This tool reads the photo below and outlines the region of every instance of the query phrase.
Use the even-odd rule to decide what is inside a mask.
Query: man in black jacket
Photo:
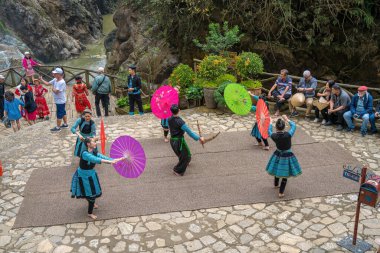
[[[139,114],[141,115],[144,113],[143,110],[141,95],[141,81],[140,77],[136,75],[136,66],[132,65],[130,66],[129,67],[129,73],[127,87],[128,91],[129,103],[129,115],[134,115],[134,105],[136,101],[139,109]]]
[[[5,86],[5,77],[2,75],[0,75],[0,120],[1,122],[4,116],[4,102]]]

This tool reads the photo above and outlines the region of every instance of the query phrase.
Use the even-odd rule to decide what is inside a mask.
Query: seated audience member
[[[292,92],[292,80],[288,75],[288,70],[284,69],[280,70],[280,75],[277,79],[275,83],[272,87],[268,93],[268,98],[274,98],[276,102],[276,105],[275,110],[276,108],[275,116],[279,116],[279,115],[282,105],[286,103],[291,96]]]
[[[336,83],[332,80],[329,80],[321,93],[317,92],[317,97],[320,99],[316,102],[320,104],[326,103],[326,107],[322,109],[314,105],[315,114],[315,118],[314,122],[316,123],[320,122],[319,114],[320,115],[321,114],[323,119],[321,124],[324,125],[325,125],[328,120],[328,115],[329,103],[331,96],[331,90],[332,86]]]
[[[343,116],[345,112],[349,110],[351,101],[351,99],[347,93],[337,84],[332,85],[332,95],[330,101],[330,105],[328,111],[328,121],[325,125],[327,126],[335,124],[337,124],[337,126],[336,130],[338,131],[342,131],[343,129],[344,120]]]

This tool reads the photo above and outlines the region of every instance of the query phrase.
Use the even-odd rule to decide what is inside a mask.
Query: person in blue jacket
[[[370,120],[371,122],[371,134],[377,132],[374,122],[375,117],[373,109],[373,99],[371,95],[367,92],[368,88],[365,86],[360,86],[358,89],[358,93],[354,95],[352,99],[349,111],[345,112],[343,116],[347,124],[347,131],[351,132],[354,131],[355,126],[352,119],[355,118],[362,119],[361,132],[363,138],[367,133],[367,126]]]
[[[173,150],[179,159],[179,162],[175,166],[173,170],[175,175],[179,176],[183,176],[185,172],[187,167],[191,160],[191,155],[190,150],[185,140],[184,136],[185,132],[193,139],[196,141],[200,141],[201,144],[203,144],[205,140],[204,137],[201,137],[196,134],[188,127],[183,119],[179,115],[180,110],[177,104],[173,104],[170,109],[173,115],[168,119],[168,123],[171,136],[170,141],[171,146]]]
[[[96,127],[95,123],[92,119],[92,111],[89,109],[85,109],[83,112],[82,117],[77,119],[73,126],[72,125],[71,131],[72,133],[77,135],[78,137],[76,141],[74,153],[75,156],[80,157],[82,153],[86,149],[85,145],[83,141],[88,137],[93,138],[96,136]],[[79,128],[79,130],[77,133],[77,128]]]
[[[130,65],[128,71],[129,69],[129,73],[127,86],[129,102],[129,115],[134,115],[134,106],[135,102],[137,103],[140,116],[144,114],[143,108],[141,94],[141,90],[142,86],[140,77],[136,74],[136,66],[132,65]]]
[[[126,157],[115,159],[105,156],[97,152],[97,146],[95,138],[86,138],[84,141],[86,148],[81,154],[79,166],[73,176],[71,186],[71,198],[85,198],[88,202],[88,216],[93,219],[98,218],[93,213],[93,209],[99,208],[95,203],[95,199],[101,196],[102,192],[97,172],[94,169],[95,165],[103,163],[113,164],[126,159]]]

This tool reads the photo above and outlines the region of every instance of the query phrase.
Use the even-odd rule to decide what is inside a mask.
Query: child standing
[[[274,185],[277,189],[279,187],[279,197],[282,198],[284,197],[284,193],[287,182],[287,178],[292,177],[296,177],[302,173],[301,168],[299,164],[297,159],[293,153],[291,149],[291,139],[295,132],[296,128],[296,124],[288,119],[286,115],[283,115],[281,120],[281,118],[276,121],[276,133],[272,133],[272,123],[269,127],[269,135],[276,144],[277,150],[273,154],[270,159],[267,165],[266,170],[270,175],[274,176]],[[288,122],[291,128],[290,128],[289,132],[284,131],[285,127],[285,122]],[[282,178],[280,186],[279,186],[280,178]]]
[[[40,119],[44,119],[48,121],[50,112],[48,107],[47,102],[44,96],[49,91],[44,87],[43,87],[40,81],[40,77],[37,75],[35,75],[34,78],[33,82],[35,87],[34,88],[35,101],[37,105],[37,113]]]
[[[4,113],[8,120],[11,121],[12,129],[13,127],[14,132],[16,132],[21,129],[20,121],[21,115],[20,110],[20,106],[24,106],[24,103],[15,97],[14,93],[10,91],[6,91],[8,92],[5,92],[5,96]]]
[[[29,125],[31,125],[35,124],[36,120],[37,112],[37,105],[34,100],[33,93],[32,91],[28,90],[29,89],[25,86],[21,86],[20,89],[22,94],[24,94],[24,108],[26,111],[26,118],[28,122]]]

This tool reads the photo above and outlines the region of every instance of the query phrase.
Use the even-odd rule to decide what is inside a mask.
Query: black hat
[[[22,85],[21,84],[20,90],[28,90],[26,86]]]
[[[77,76],[76,75],[75,80],[82,80],[82,77],[81,76]]]
[[[132,64],[128,66],[130,67],[129,68],[133,70],[136,70],[137,66],[136,68],[136,65]]]
[[[170,108],[170,109],[173,114],[177,114],[179,112],[179,108],[177,104],[173,104]]]

